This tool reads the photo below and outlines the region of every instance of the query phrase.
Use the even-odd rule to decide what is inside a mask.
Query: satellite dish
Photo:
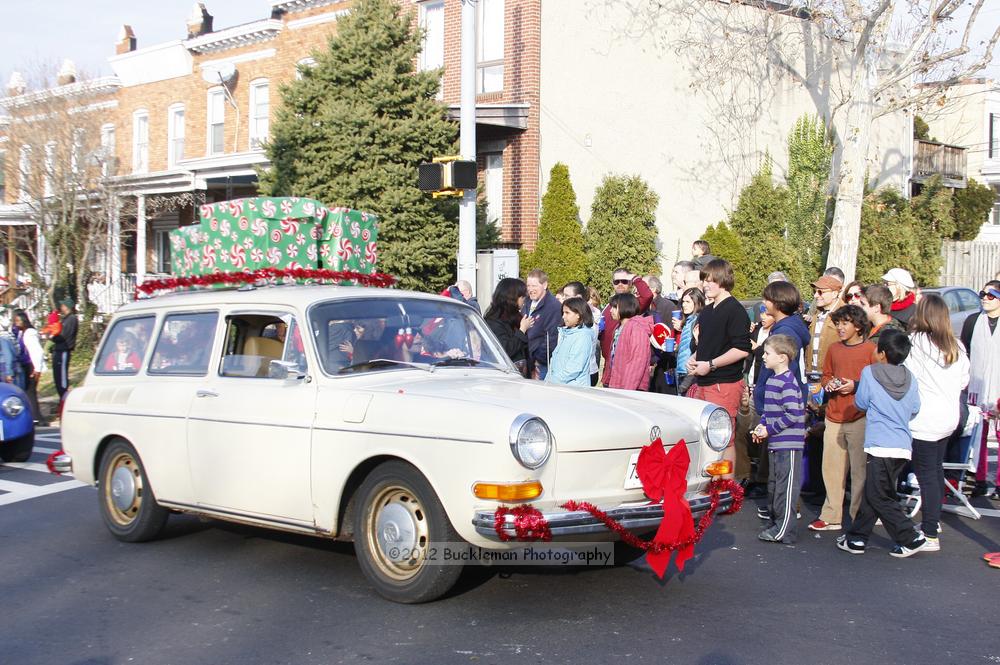
[[[205,82],[217,85],[221,83],[225,84],[232,80],[236,74],[236,66],[232,63],[220,63],[220,64],[208,66],[202,68],[202,77]]]

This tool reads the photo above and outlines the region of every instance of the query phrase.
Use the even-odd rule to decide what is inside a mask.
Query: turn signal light
[[[508,502],[530,500],[541,496],[543,489],[541,483],[537,481],[516,483],[476,483],[473,488],[475,497],[482,499]]]
[[[713,462],[705,466],[704,474],[711,477],[731,474],[733,471],[733,465],[731,460],[726,459]]]

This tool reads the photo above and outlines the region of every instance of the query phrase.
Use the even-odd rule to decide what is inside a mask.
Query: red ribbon
[[[363,286],[379,287],[386,288],[397,282],[393,276],[382,273],[367,274],[351,271],[337,271],[326,269],[313,269],[299,268],[281,269],[268,267],[248,272],[222,272],[190,277],[175,277],[148,281],[136,287],[136,298],[141,294],[150,295],[158,291],[218,285],[237,286],[273,281],[280,279],[289,278],[299,281],[335,282],[350,281]]]

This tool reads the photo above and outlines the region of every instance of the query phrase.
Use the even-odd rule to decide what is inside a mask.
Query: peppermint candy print
[[[252,224],[251,231],[255,236],[263,236],[267,234],[268,228],[266,221],[258,218],[254,220]]]
[[[218,230],[219,222],[218,218],[213,217],[210,221],[210,229],[214,232]]]
[[[242,245],[245,249],[249,250],[253,248],[254,244],[253,240],[251,238],[247,237],[242,241]]]
[[[231,224],[228,218],[222,218],[219,223],[219,231],[222,235],[226,236],[230,235],[231,231]]]
[[[224,250],[219,253],[218,258],[218,264],[228,264],[230,259],[229,258],[229,252]]]
[[[352,244],[348,239],[344,238],[340,240],[339,247],[337,253],[337,257],[343,261],[347,260],[351,257],[352,253]]]
[[[376,264],[378,252],[377,247],[377,242],[370,242],[366,244],[365,253],[365,259],[368,263],[372,265]]]
[[[360,224],[356,220],[351,223],[350,228],[352,238],[358,238],[360,234]]]
[[[213,268],[216,264],[216,248],[209,246],[204,246],[202,254],[201,266],[204,268]]]
[[[329,211],[324,207],[319,207],[316,212],[315,217],[321,221],[326,217]]]
[[[250,260],[254,263],[258,265],[263,262],[264,258],[264,252],[259,248],[254,248],[250,250]]]
[[[214,246],[216,250],[220,250],[222,246],[222,240],[218,238],[216,238],[213,243],[213,247]]]
[[[295,240],[296,244],[301,246],[306,244],[306,238],[304,234],[300,233],[296,235]]]
[[[306,252],[307,256],[310,262],[315,262],[317,259],[317,248],[315,244],[311,244],[307,246]]]
[[[251,211],[255,212],[257,211],[257,207],[256,203],[252,200],[250,200],[246,202],[246,208]]]
[[[230,255],[232,265],[236,268],[243,268],[246,264],[246,250],[241,246],[237,245],[231,250]]]
[[[261,205],[261,211],[265,217],[274,217],[276,213],[276,207],[273,201],[269,200],[265,200]]]
[[[293,218],[285,218],[280,221],[280,227],[283,233],[290,235],[294,235],[299,232],[300,221]]]
[[[238,226],[240,230],[246,231],[249,227],[249,219],[245,216],[241,216],[238,222]]]
[[[368,242],[371,238],[371,234],[369,229],[364,229],[361,234],[361,238],[364,242]]]
[[[243,214],[244,201],[242,199],[238,199],[229,202],[229,214],[234,217],[238,216]]]
[[[272,247],[268,249],[266,257],[269,263],[273,265],[277,265],[281,259],[281,251],[276,247]]]
[[[310,236],[312,240],[319,240],[321,237],[321,229],[319,225],[314,225],[310,231]]]
[[[340,238],[343,233],[343,229],[338,225],[334,225],[331,232],[334,238]]]
[[[273,229],[270,234],[270,238],[271,242],[276,243],[280,243],[282,239],[282,232],[278,229]]]
[[[307,216],[313,216],[316,208],[314,203],[308,201],[303,204],[302,209],[303,214]]]
[[[284,215],[290,215],[293,207],[293,203],[289,200],[283,200],[281,203],[281,210]]]
[[[323,259],[327,259],[329,257],[331,250],[329,246],[325,244],[320,247],[320,255]]]
[[[299,246],[293,244],[289,244],[286,248],[285,252],[290,259],[293,259],[297,257],[299,253]]]
[[[210,204],[204,204],[206,205],[201,205],[199,209],[199,213],[201,218],[209,218],[212,214],[213,210],[213,206]]]

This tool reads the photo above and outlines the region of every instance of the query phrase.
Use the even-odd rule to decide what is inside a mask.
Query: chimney
[[[204,3],[198,2],[193,7],[191,16],[187,19],[188,39],[212,32],[213,17],[208,12]]]
[[[115,54],[120,55],[136,50],[137,42],[133,29],[130,25],[125,24],[121,26],[115,48]]]
[[[64,86],[76,82],[77,78],[77,74],[75,64],[69,59],[65,59],[57,75],[57,85]]]
[[[24,94],[26,90],[26,82],[22,75],[16,71],[11,74],[7,87],[7,92],[9,96],[18,96]]]

